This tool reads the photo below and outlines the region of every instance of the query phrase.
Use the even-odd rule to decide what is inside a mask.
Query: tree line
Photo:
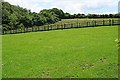
[[[2,2],[2,21],[3,29],[6,30],[15,29],[22,28],[26,27],[26,28],[30,27],[39,26],[43,25],[50,24],[60,21],[62,20],[60,19],[67,19],[82,18],[120,18],[120,15],[118,14],[104,14],[100,15],[96,14],[87,14],[89,15],[82,14],[78,13],[80,14],[75,14],[71,15],[73,14],[63,12],[63,10],[55,8],[49,9],[44,9],[39,12],[40,13],[32,12],[29,10],[25,8],[19,7],[21,6],[11,5],[10,3],[6,2]]]

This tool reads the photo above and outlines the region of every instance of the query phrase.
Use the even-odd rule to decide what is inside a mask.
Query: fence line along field
[[[75,18],[77,19],[63,19],[60,21],[55,23],[60,23],[58,22],[62,23],[60,22],[65,23],[75,23],[88,22],[95,21],[99,22],[105,20],[105,21],[114,20],[118,20],[118,18],[82,18],[84,19],[80,18]]]
[[[50,78],[118,78],[118,53],[117,55],[118,49],[117,45],[118,31],[117,33],[118,27],[116,26],[101,26],[101,27],[81,28],[74,29],[58,30],[53,31],[37,32],[22,34],[15,34],[11,35],[11,34],[6,35],[2,35],[3,37],[3,61],[2,66],[3,70],[2,75],[3,78]]]
[[[117,18],[102,18],[98,19],[100,18],[94,19],[90,19],[87,18],[83,19],[62,19],[62,21],[57,22],[53,24],[48,24],[41,26],[28,27],[14,28],[7,29],[3,29],[3,34],[15,34],[19,33],[34,32],[41,31],[56,30],[61,29],[76,28],[91,27],[102,26],[106,26],[119,25],[120,23],[119,24],[120,20]]]

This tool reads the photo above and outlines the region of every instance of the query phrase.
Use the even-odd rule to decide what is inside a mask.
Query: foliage
[[[2,9],[3,13],[1,14],[3,14],[2,18],[3,28],[6,27],[6,28],[8,27],[4,26],[4,24],[11,27],[12,28],[16,29],[18,25],[20,27],[19,25],[22,23],[24,26],[25,27],[41,26],[41,25],[54,23],[60,20],[61,16],[63,16],[63,11],[56,8],[46,10],[46,9],[39,12],[41,13],[30,12],[32,11],[25,9],[27,8],[23,8],[18,6],[12,5],[7,2],[2,2]]]

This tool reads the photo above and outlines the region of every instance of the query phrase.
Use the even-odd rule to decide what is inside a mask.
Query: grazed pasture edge
[[[109,40],[109,39],[106,40],[106,37],[109,36],[110,39],[112,36],[109,36],[110,34],[107,35],[107,36],[104,37],[104,38],[102,41],[106,40],[106,42],[105,43],[107,43],[107,41],[113,41],[115,44],[113,45],[114,46],[115,52],[114,51],[111,51],[113,49],[108,46],[107,46],[107,44],[106,44],[106,47],[103,48],[102,50],[108,47],[108,49],[107,50],[110,50],[110,51],[108,51],[108,52],[106,51],[105,53],[107,52],[107,53],[111,53],[111,52],[116,53],[115,55],[116,55],[116,57],[119,57],[117,56],[117,47],[116,47],[117,43],[115,42],[114,41],[117,38],[117,30],[118,30],[118,27],[116,26],[116,28],[113,27],[89,28],[88,29],[72,29],[72,30],[64,30],[64,31],[52,31],[52,32],[42,32],[42,33],[30,33],[30,34],[22,34],[22,36],[25,36],[25,37],[30,36],[28,38],[25,39],[29,40],[32,39],[31,41],[33,42],[33,39],[32,38],[34,37],[32,37],[32,34],[34,36],[38,34],[38,36],[36,36],[36,38],[34,38],[35,40],[37,40],[39,36],[43,37],[42,36],[45,36],[46,35],[46,33],[48,34],[49,33],[49,34],[52,33],[51,35],[48,35],[48,36],[52,36],[53,35],[54,36],[54,34],[53,33],[55,33],[55,34],[60,34],[60,35],[63,34],[64,35],[66,33],[67,34],[68,32],[70,33],[70,35],[73,35],[74,37],[73,38],[71,38],[71,40],[74,40],[75,37],[77,37],[78,41],[77,42],[75,41],[75,43],[72,44],[78,44],[79,41],[81,42],[86,40],[86,38],[90,40],[92,40],[92,37],[91,37],[91,39],[90,38],[86,36],[86,38],[84,37],[84,35],[83,35],[83,38],[82,37],[77,37],[78,35],[77,35],[78,33],[75,32],[76,31],[81,33],[81,35],[84,34],[82,33],[83,32],[87,30],[90,29],[90,31],[91,33],[93,32],[93,34],[91,34],[91,36],[97,35],[95,34],[97,32],[100,31],[100,32],[103,31],[103,34],[101,36],[104,35],[104,29],[106,34],[106,30],[108,32],[110,31],[114,32],[112,35],[116,34],[114,37],[115,37]],[[56,42],[58,41],[61,40],[61,44],[62,44],[62,42],[65,42],[66,43],[67,41],[65,42],[65,40],[69,39],[69,35],[64,36],[63,39],[60,39],[61,37],[59,35],[57,35],[59,38],[57,39],[57,41],[55,40],[55,41],[53,39],[50,42],[52,41],[55,42],[56,41]],[[12,35],[10,36],[9,34],[8,37],[10,38],[5,40],[11,41],[9,39],[14,39],[14,37],[11,37],[11,36],[16,36],[16,39],[18,39],[19,41],[17,43],[19,43],[19,41],[22,40],[18,38],[18,36],[21,36],[21,35]],[[94,37],[97,38],[97,40],[95,40],[95,42],[93,41],[93,45],[97,41],[98,42],[100,38],[97,38],[97,36]],[[38,50],[38,52],[36,51],[37,53],[32,55],[37,55],[39,53],[39,50],[41,48],[37,49]],[[6,51],[6,50],[10,49],[10,47],[9,48],[4,49],[4,46],[3,46],[3,52],[4,52],[4,50]],[[3,57],[4,59],[9,61],[9,59],[8,58],[5,58]],[[99,52],[97,52],[97,53],[101,53],[101,49],[100,49],[100,52],[99,49],[98,50]],[[45,48],[45,49],[42,49],[44,51],[44,50],[48,50],[49,51],[49,49]],[[20,61],[22,59],[24,63],[24,60],[22,58],[19,58]],[[25,77],[18,76],[17,78],[21,77],[21,78],[25,78]],[[117,65],[118,59],[115,59]],[[11,50],[10,54],[12,54],[12,51],[14,51],[14,50]],[[42,39],[43,40],[44,39],[45,40],[45,38],[39,38],[39,39]],[[51,47],[53,43],[49,44]],[[116,73],[116,79],[118,76],[117,76],[118,74]],[[74,36],[75,34],[73,32],[75,32],[76,33],[76,36]],[[65,48],[70,47],[70,46],[66,46]],[[20,70],[19,71],[18,70],[14,72],[17,72],[18,71],[18,74]],[[31,75],[31,78],[33,78],[32,75],[35,75],[33,74]],[[46,38],[46,40],[50,39],[50,38]],[[3,36],[3,41],[4,41],[4,36]],[[52,37],[52,38],[57,38],[57,37]],[[94,49],[96,49],[99,48],[97,47],[98,45],[96,46],[97,48]],[[46,58],[48,58],[48,56],[47,55],[44,55],[47,56]],[[13,76],[11,78],[14,78],[15,76]],[[61,50],[61,49],[58,49],[56,50],[57,51],[57,50]],[[8,69],[9,72],[11,69]],[[104,44],[104,43],[100,43],[100,44]],[[112,57],[109,58],[110,59],[111,58],[112,61]],[[13,70],[14,70],[14,66],[13,66]],[[4,72],[4,68],[3,68],[3,72]],[[55,50],[56,48],[52,49]],[[14,57],[15,59],[17,56]],[[64,58],[67,59],[68,57]],[[81,32],[81,30],[84,30]],[[93,31],[96,31],[96,32],[93,32]],[[65,32],[65,33],[62,33],[62,32]],[[45,34],[45,35],[42,35],[42,34]],[[40,40],[40,43],[41,43],[41,40]],[[45,41],[46,43],[48,42],[49,43],[48,41],[47,42]],[[58,47],[54,45],[53,46]],[[26,47],[26,48],[29,48],[29,47]],[[3,66],[4,66],[4,63],[3,63]],[[63,75],[63,78],[64,78],[64,75]],[[36,77],[36,78],[39,78],[39,77]],[[90,32],[87,31],[88,33]],[[79,40],[81,39],[82,41]],[[69,50],[72,48],[68,49]],[[86,55],[89,51],[87,52]],[[85,59],[83,58],[82,60]],[[95,78],[98,76],[94,77]],[[37,42],[39,42],[39,40]],[[110,45],[111,47],[112,45]],[[7,53],[9,53],[8,51]],[[112,56],[114,56],[114,54]],[[29,61],[27,63],[29,63]],[[40,62],[39,60],[38,62]],[[69,63],[68,61],[67,63]],[[38,69],[38,67],[36,69]],[[67,71],[68,69],[66,69]],[[100,69],[98,69],[99,71]],[[23,70],[22,72],[24,72]],[[60,73],[61,75],[62,73]],[[67,38],[64,38],[67,37]],[[20,41],[23,42],[23,41]],[[109,42],[108,45],[109,45]],[[9,44],[8,44],[9,47]],[[33,47],[30,47],[33,48]],[[109,56],[110,54],[108,55]],[[13,56],[13,55],[10,55]],[[34,58],[37,59],[37,58]],[[98,60],[99,58],[97,59]],[[73,58],[72,61],[73,61]],[[108,69],[108,68],[105,68]],[[27,69],[30,70],[30,69]],[[117,72],[117,69],[116,69]],[[102,28],[102,30],[101,29]],[[113,28],[111,29],[111,28]],[[95,29],[93,30],[93,29]],[[71,31],[73,31],[71,32]],[[6,35],[5,36],[6,37]],[[66,39],[64,40],[64,39]],[[23,45],[25,45],[23,44]],[[38,46],[39,47],[39,45]],[[45,46],[43,45],[43,46]],[[65,52],[63,51],[63,52]],[[17,52],[17,53],[19,53]],[[70,53],[68,52],[68,53]],[[92,52],[92,53],[94,53]],[[73,56],[75,56],[73,55]],[[11,57],[9,56],[9,57]],[[21,57],[19,56],[19,57]],[[31,57],[29,56],[29,57]],[[77,64],[75,63],[75,64]],[[65,65],[65,66],[67,66]],[[23,68],[25,68],[23,67]],[[35,71],[36,72],[36,70]],[[41,71],[41,72],[43,72]],[[3,73],[3,74],[5,74]],[[13,74],[14,75],[14,73]],[[3,76],[4,77],[4,75]],[[6,77],[7,78],[7,76]],[[80,31],[79,31],[80,30]],[[91,30],[92,30],[92,31]],[[70,31],[70,32],[69,31]],[[56,33],[57,32],[57,33]],[[67,33],[66,32],[67,32]],[[85,33],[86,34],[86,33]],[[25,35],[26,35],[26,36]],[[88,35],[89,36],[89,35]],[[30,38],[29,38],[30,37]],[[31,38],[32,37],[32,38]],[[102,37],[101,37],[102,38]],[[101,41],[101,40],[100,40]],[[70,41],[71,42],[71,41]],[[88,42],[88,41],[87,41]],[[86,43],[86,42],[85,42]],[[5,43],[4,43],[5,44]],[[38,43],[37,43],[38,44]],[[36,48],[36,47],[35,47]],[[11,48],[12,49],[12,48]],[[61,52],[61,51],[60,51]],[[96,52],[95,53],[96,53]],[[63,53],[64,54],[64,53]],[[4,55],[3,55],[4,56]],[[56,57],[57,57],[57,56]],[[72,56],[71,57],[72,57]],[[76,56],[77,57],[77,56]],[[102,57],[102,56],[101,56]],[[52,57],[51,58],[52,58]],[[54,58],[54,57],[53,57]],[[59,57],[58,58],[59,58]],[[61,58],[61,57],[60,58]],[[79,58],[79,57],[78,57]],[[92,58],[93,58],[93,57]],[[39,58],[38,59],[39,59]],[[42,58],[41,59],[42,59]],[[49,60],[49,59],[48,59]],[[87,60],[87,59],[86,60]],[[113,60],[114,60],[114,59]],[[63,61],[63,60],[62,61]],[[78,61],[78,60],[77,61]],[[15,61],[16,62],[16,61]],[[36,62],[36,61],[35,61]],[[45,61],[46,62],[46,61]],[[88,61],[89,62],[89,61]],[[14,62],[13,62],[14,63]],[[34,62],[33,62],[34,63]],[[86,62],[85,62],[86,63]],[[10,65],[10,64],[9,64]],[[28,64],[29,65],[29,64]],[[59,65],[58,65],[59,66]],[[22,67],[22,66],[21,66]],[[51,66],[52,67],[52,66]],[[99,67],[98,68],[99,68]],[[104,67],[103,68],[104,68]],[[54,69],[54,68],[53,69]],[[38,70],[37,70],[38,71]],[[74,70],[75,71],[75,70]],[[109,72],[109,71],[108,71]],[[26,73],[26,72],[25,72]],[[11,74],[12,75],[12,74]],[[65,74],[66,75],[66,74]],[[72,76],[72,75],[71,75]],[[30,76],[29,77],[30,77]],[[82,77],[82,76],[81,76]],[[27,77],[26,78],[27,78]],[[34,77],[35,78],[35,77]],[[68,78],[69,78],[69,77]],[[73,77],[72,78],[73,78]],[[79,77],[80,78],[80,77]],[[86,77],[87,78],[87,77]],[[107,78],[108,78],[108,77]],[[53,78],[54,79],[54,78]],[[24,79],[25,80],[25,79]],[[62,80],[62,79],[61,79]],[[80,79],[81,80],[81,79]],[[89,79],[88,80],[89,80]]]

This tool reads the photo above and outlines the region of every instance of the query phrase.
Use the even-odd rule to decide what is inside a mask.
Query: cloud
[[[58,0],[60,1],[56,0],[4,0],[8,2],[9,2],[14,5],[18,5],[25,8],[30,9],[31,9],[32,12],[38,12],[43,9],[47,9],[57,7],[55,8],[59,8],[66,12],[73,13],[71,14],[78,13],[87,13],[85,14],[90,13],[106,13],[110,12],[111,13],[116,12],[117,14],[118,9],[117,11],[118,5],[118,1],[120,0],[90,0],[92,1],[88,0]]]

